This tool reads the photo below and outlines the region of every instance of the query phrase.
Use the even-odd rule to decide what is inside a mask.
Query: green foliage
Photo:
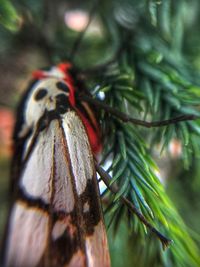
[[[147,219],[162,230],[165,225],[165,232],[175,241],[168,253],[160,257],[161,266],[199,266],[200,262],[198,255],[198,250],[190,237],[184,224],[173,207],[155,174],[156,167],[150,157],[149,150],[157,144],[162,144],[161,152],[167,147],[172,139],[176,137],[181,141],[183,148],[183,159],[185,167],[189,167],[194,156],[199,156],[199,121],[193,121],[183,122],[151,131],[125,124],[114,118],[103,118],[106,130],[110,126],[110,133],[105,145],[106,149],[105,155],[112,150],[113,162],[109,169],[112,173],[112,183],[116,182],[120,189],[114,198],[108,192],[111,203],[107,210],[111,217],[109,221],[114,222],[115,232],[124,213],[122,210],[127,208],[119,206],[119,199],[122,195],[128,197]],[[163,120],[179,116],[183,114],[191,114],[200,115],[198,110],[199,100],[199,83],[190,75],[191,69],[178,49],[180,44],[177,39],[177,45],[173,44],[174,38],[170,36],[169,27],[159,28],[159,14],[152,13],[152,5],[150,11],[150,19],[153,23],[148,22],[142,15],[138,22],[139,31],[134,24],[134,40],[127,43],[122,54],[118,58],[118,65],[108,69],[103,80],[102,86],[98,90],[105,93],[105,101],[110,105],[126,113],[138,118],[147,118],[151,120]],[[142,236],[146,230],[144,226],[128,214],[129,222],[133,229]],[[143,266],[147,266],[149,259],[144,256]],[[169,12],[169,0],[167,7],[166,3],[162,8],[166,8],[166,12]],[[154,4],[154,9],[158,8],[157,13],[161,12],[159,7]],[[174,11],[173,17],[177,18],[178,14]],[[126,29],[130,32],[130,24],[128,24]],[[138,13],[143,14],[139,5]],[[114,143],[114,148],[108,145]],[[158,30],[161,31],[158,38]],[[125,28],[123,23],[123,34]],[[122,8],[126,9],[124,4]]]
[[[0,24],[1,24],[8,29],[14,32],[18,30],[19,28],[19,17],[16,10],[13,5],[12,5],[10,1],[6,0],[1,0],[0,7]]]
[[[113,197],[109,190],[107,190],[111,203],[107,210],[110,217],[110,222],[114,222],[114,228],[116,233],[119,224],[124,214],[126,207],[120,205],[119,199],[122,195],[128,197],[149,221],[167,234],[174,242],[169,252],[165,256],[160,252],[159,260],[162,266],[169,266],[170,261],[172,266],[188,266],[191,264],[198,267],[199,263],[198,251],[193,242],[187,233],[187,230],[165,193],[161,184],[155,174],[157,168],[149,154],[146,143],[140,134],[140,130],[131,125],[127,125],[116,119],[111,123],[112,118],[108,118],[109,123],[104,120],[105,125],[110,124],[110,133],[105,145],[105,155],[107,156],[110,150],[113,154],[113,161],[109,169],[112,173],[112,179],[111,184],[117,182],[120,188],[119,192]],[[102,91],[106,93],[106,100],[111,105],[118,109],[131,114],[135,114],[142,111],[142,103],[148,95],[144,93],[135,94],[133,87],[131,88],[129,83],[134,75],[123,73],[113,79],[112,75],[107,77],[107,82],[109,85],[102,86]],[[146,232],[146,228],[139,222],[137,218],[133,218],[128,212],[129,224],[134,231],[144,237],[143,233]],[[147,262],[143,266],[148,263],[148,259],[145,257],[146,249],[148,250],[148,244],[144,252],[144,262]],[[138,104],[132,103],[132,99]],[[141,257],[140,251],[137,257]],[[187,258],[184,256],[187,252]],[[112,148],[114,143],[114,150]],[[180,131],[183,129],[181,126]]]

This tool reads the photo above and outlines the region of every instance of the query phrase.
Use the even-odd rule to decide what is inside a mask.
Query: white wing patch
[[[20,182],[20,186],[29,197],[40,198],[47,204],[50,202],[51,194],[50,188],[52,173],[53,160],[54,138],[54,134],[52,130],[51,131],[53,125],[49,125],[51,126],[47,129],[40,133],[37,139],[37,142],[24,168]],[[27,147],[29,148],[29,144]]]
[[[39,198],[45,202],[45,204],[51,204],[55,211],[60,211],[71,212],[74,207],[74,194],[73,196],[71,177],[69,173],[69,164],[66,159],[66,148],[64,147],[62,130],[59,126],[58,120],[54,120],[50,123],[49,127],[41,132],[38,137],[37,142],[29,158],[22,175],[20,185],[24,191],[29,197],[34,198]]]
[[[66,137],[70,157],[74,176],[75,178],[75,182],[78,195],[84,192],[88,179],[92,179],[94,172],[93,158],[90,147],[88,139],[83,125],[79,118],[74,111],[70,111],[72,112],[68,112],[63,116],[62,123]]]
[[[71,220],[71,216],[67,216],[62,220],[57,220],[57,221],[54,226],[52,232],[52,238],[55,242],[61,235],[62,237],[62,235],[66,229],[66,225],[68,229],[68,231],[70,236],[72,237],[77,233],[77,229],[76,226],[74,226]]]
[[[49,218],[47,214],[37,209],[29,208],[19,201],[13,207],[9,228],[10,227],[8,244],[7,249],[7,260],[6,266],[18,267],[23,266],[36,267],[41,258],[47,245],[48,231],[48,222]]]

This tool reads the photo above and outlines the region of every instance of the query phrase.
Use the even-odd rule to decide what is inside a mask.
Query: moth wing
[[[40,266],[45,266],[46,256],[49,253],[51,236],[55,236],[57,232],[61,231],[58,227],[53,230],[53,221],[60,216],[65,220],[65,228],[70,228],[71,224],[70,216],[74,208],[74,196],[69,169],[69,165],[65,156],[63,144],[63,134],[58,120],[54,120],[50,124],[48,128],[43,130],[38,136],[34,147],[25,165],[19,181],[17,196],[16,200],[11,211],[8,233],[6,250],[6,266],[26,267],[39,266],[41,261],[45,263]],[[27,140],[26,149],[28,151],[31,143]],[[63,229],[63,223],[61,227]]]
[[[90,267],[110,267],[110,261],[109,252],[105,227],[102,212],[100,200],[100,196],[94,164],[94,159],[84,126],[75,112],[68,112],[63,119],[63,128],[65,133],[72,171],[74,177],[76,190],[78,198],[78,202],[76,202],[76,206],[79,213],[80,222],[82,226],[82,236],[86,258],[87,266]]]
[[[94,169],[93,158],[87,136],[84,128],[77,115],[73,112],[67,112],[61,120],[53,120],[48,127],[39,133],[35,144],[21,174],[17,199],[11,211],[7,245],[6,250],[6,266],[13,267],[37,267],[41,266],[46,267],[62,266],[91,267],[110,266],[106,234],[103,222],[95,173]],[[27,152],[30,147],[30,142],[27,142]]]

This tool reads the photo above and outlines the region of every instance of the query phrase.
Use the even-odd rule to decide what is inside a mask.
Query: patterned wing
[[[47,127],[40,132],[29,156],[24,165],[21,175],[17,194],[17,198],[11,211],[6,248],[5,265],[13,267],[29,267],[42,266],[46,267],[61,266],[91,267],[110,266],[107,241],[99,199],[99,195],[94,167],[93,158],[87,136],[83,125],[79,118],[74,111],[68,111],[57,119],[52,120]],[[28,152],[31,142],[27,141],[26,147]]]

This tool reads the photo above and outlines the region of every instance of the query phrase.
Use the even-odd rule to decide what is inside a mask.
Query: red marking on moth
[[[64,71],[62,72],[68,74],[69,69],[73,68],[72,67],[72,64],[68,62],[65,63],[63,62],[59,63],[57,66],[60,70]]]
[[[96,132],[91,125],[90,121],[76,108],[75,97],[75,93],[76,89],[74,85],[74,82],[71,76],[68,71],[73,66],[69,63],[60,63],[58,66],[59,69],[65,74],[65,78],[64,79],[66,82],[70,90],[69,101],[72,106],[77,112],[86,128],[86,129],[91,146],[94,153],[97,154],[102,150],[102,146],[100,141],[100,137],[98,133],[99,131],[99,129],[95,129],[98,131]],[[98,128],[97,125],[96,128]]]
[[[63,72],[64,76],[64,80],[66,83],[68,87],[70,92],[69,93],[69,101],[73,108],[76,104],[75,99],[75,91],[76,91],[73,80],[70,74],[69,73],[69,69],[73,66],[69,63],[61,63],[57,65],[58,69],[62,72]]]
[[[72,68],[71,64],[67,62],[65,64],[64,62],[59,64],[58,63],[57,67],[63,74],[63,79],[66,83],[69,89],[69,101],[71,105],[76,111],[80,117],[82,121],[85,126],[88,136],[92,149],[93,153],[96,154],[100,153],[102,149],[102,145],[101,144],[98,124],[96,123],[95,127],[96,129],[94,130],[89,120],[81,113],[76,106],[75,93],[77,90],[74,84],[73,78],[72,77],[69,72],[70,68]],[[50,77],[52,77],[51,76],[50,72],[48,75],[48,71],[37,70],[32,73],[33,78],[37,80],[44,79]]]
[[[99,136],[98,132],[95,131],[91,125],[91,124],[87,118],[77,109],[76,110],[76,111],[80,117],[82,121],[85,126],[89,140],[90,144],[92,148],[93,153],[96,154],[100,153],[102,149],[102,145],[100,140],[100,136]]]
[[[44,71],[40,70],[35,70],[37,71],[33,71],[32,74],[33,79],[38,80],[49,77]]]

